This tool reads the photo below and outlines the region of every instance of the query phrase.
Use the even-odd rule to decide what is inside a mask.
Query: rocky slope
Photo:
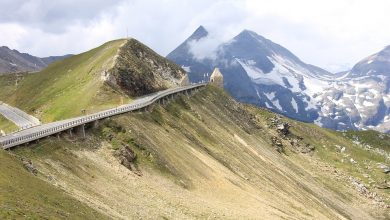
[[[5,46],[1,46],[0,49],[0,74],[8,73],[23,72],[29,72],[38,71],[44,68],[50,64],[56,61],[61,60],[72,55],[57,56],[43,57],[45,58],[36,57],[26,53],[21,53],[16,50],[12,50]]]
[[[181,96],[163,106],[156,106],[149,112],[130,113],[101,121],[98,128],[89,128],[85,140],[63,133],[61,139],[50,137],[27,147],[16,148],[11,153],[22,159],[12,163],[13,169],[18,169],[26,180],[7,182],[9,173],[3,171],[8,166],[0,166],[0,189],[7,200],[0,199],[0,215],[4,218],[17,218],[22,215],[40,218],[56,218],[59,214],[66,218],[75,218],[83,213],[82,218],[104,217],[114,219],[260,219],[388,219],[389,195],[383,184],[387,176],[375,163],[387,164],[388,156],[378,153],[373,149],[389,151],[386,147],[374,145],[390,140],[390,137],[378,136],[375,132],[367,137],[377,137],[371,142],[364,142],[369,139],[357,132],[353,134],[329,131],[316,126],[287,119],[266,110],[240,104],[218,88],[209,86],[191,97]],[[65,192],[66,197],[60,197],[56,200],[51,200],[57,191],[46,195],[44,206],[63,204],[59,213],[46,208],[41,212],[33,212],[36,208],[27,201],[42,197],[35,188],[17,187],[27,181],[35,184],[39,181]],[[73,199],[82,204],[76,212],[70,211],[69,202]],[[23,190],[29,191],[28,196],[13,197],[15,190],[23,196]],[[361,148],[363,144],[370,144],[372,150]],[[87,206],[105,216],[100,216],[85,207]],[[34,182],[27,180],[27,171],[31,172],[30,177]]]
[[[215,67],[219,67],[224,75],[225,83],[225,88],[237,100],[267,108],[292,118],[307,122],[315,122],[320,125],[329,128],[341,130],[348,129],[363,129],[372,128],[382,131],[388,132],[389,104],[386,104],[389,85],[388,71],[384,69],[389,59],[385,51],[373,56],[378,60],[364,67],[364,60],[348,73],[348,77],[338,74],[332,74],[318,67],[305,63],[285,48],[249,30],[245,30],[231,40],[222,44],[208,56],[196,57],[194,51],[197,45],[208,39],[208,33],[202,26],[197,29],[193,35],[166,57],[188,69],[191,81],[197,81],[208,80],[208,76]],[[339,101],[343,92],[348,96],[342,106]],[[372,99],[370,103],[358,97],[366,96]],[[359,81],[367,84],[361,84],[362,88],[353,88]],[[361,72],[369,75],[364,80],[361,76]],[[373,74],[375,71],[386,75]],[[370,89],[376,92],[371,94]]]
[[[175,64],[158,55],[146,46],[134,39],[123,39],[108,42],[96,48],[81,54],[73,56],[53,64],[41,71],[33,74],[12,74],[0,76],[0,100],[23,110],[45,122],[77,116],[83,112],[90,113],[116,106],[124,103],[135,97],[179,85],[185,76],[185,72]]]
[[[110,85],[123,91],[128,95],[133,97],[148,94],[172,87],[180,85],[186,74],[183,70],[175,64],[159,55],[135,39],[130,39],[126,44],[121,47],[117,57],[113,68],[106,71],[104,77]]]

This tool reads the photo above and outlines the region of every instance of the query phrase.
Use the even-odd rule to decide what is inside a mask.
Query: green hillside
[[[181,68],[156,53],[135,39],[123,39],[109,42],[89,51],[54,63],[38,73],[24,74],[13,74],[0,76],[0,100],[23,110],[45,122],[49,122],[82,115],[83,110],[88,114],[117,106],[129,102],[132,98],[180,85],[185,73]]]
[[[53,121],[70,117],[80,115],[83,108],[90,112],[100,110],[120,104],[121,100],[121,95],[116,93],[102,83],[104,82],[99,77],[106,70],[110,68],[114,65],[114,57],[120,47],[127,40],[115,40],[107,43],[99,47],[84,53],[70,57],[62,61],[56,62],[40,72],[26,75],[20,79],[17,85],[5,76],[1,76],[0,84],[5,84],[8,80],[8,88],[0,91],[0,100],[20,108],[29,113],[37,116],[44,121]]]
[[[85,140],[64,134],[60,140],[55,137],[45,139],[28,147],[20,147],[13,150],[14,154],[30,159],[39,172],[38,177],[62,190],[83,204],[107,214],[112,219],[125,219],[388,219],[389,195],[388,189],[381,188],[381,183],[389,178],[375,165],[379,163],[388,164],[386,156],[370,150],[365,150],[353,142],[346,133],[327,130],[316,126],[287,119],[266,110],[238,103],[219,88],[209,86],[190,98],[182,96],[165,106],[156,106],[149,112],[129,113],[102,121],[99,128],[90,129]],[[286,122],[292,125],[286,133],[278,131],[277,127]],[[21,191],[28,189],[18,186],[25,181],[7,182]],[[46,216],[55,216],[55,212],[48,210]],[[36,188],[31,188],[29,193],[38,192]],[[30,179],[38,179],[31,174]],[[13,202],[18,198],[8,198]],[[0,201],[0,207],[5,203]]]
[[[7,118],[3,117],[0,113],[0,130],[3,130],[6,134],[11,132],[19,130],[18,129],[18,128],[14,123],[10,121]]]

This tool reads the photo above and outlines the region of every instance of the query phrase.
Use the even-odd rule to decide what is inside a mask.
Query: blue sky
[[[97,46],[109,40],[126,37],[126,32],[130,36],[138,39],[159,53],[165,55],[176,47],[200,25],[204,25],[213,35],[216,44],[228,40],[244,29],[249,29],[289,49],[305,62],[333,71],[344,70],[363,58],[380,50],[390,44],[390,28],[388,28],[390,1],[384,0],[328,0],[324,1],[300,0],[213,0],[101,0],[0,0],[0,44],[39,56],[58,55],[70,53],[79,53]]]

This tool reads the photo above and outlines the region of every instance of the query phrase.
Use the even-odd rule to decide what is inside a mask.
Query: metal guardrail
[[[26,143],[33,141],[64,131],[92,122],[112,116],[125,113],[144,108],[152,104],[158,100],[167,96],[205,86],[208,83],[201,83],[199,84],[191,85],[162,91],[151,95],[146,98],[152,98],[141,103],[123,105],[115,108],[84,116],[79,117],[37,126],[17,132],[1,137],[0,138],[0,147],[3,149],[7,149]]]

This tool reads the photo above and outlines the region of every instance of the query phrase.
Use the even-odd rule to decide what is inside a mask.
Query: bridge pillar
[[[73,128],[70,128],[68,131],[70,137],[73,137],[73,131],[72,133]]]
[[[80,135],[83,139],[86,138],[85,128],[85,124],[83,124],[77,127],[77,131],[78,135]]]
[[[93,122],[93,128],[97,128],[99,124],[99,120],[97,120]]]
[[[82,137],[85,138],[86,138],[85,125],[84,123],[81,127],[82,129]]]

